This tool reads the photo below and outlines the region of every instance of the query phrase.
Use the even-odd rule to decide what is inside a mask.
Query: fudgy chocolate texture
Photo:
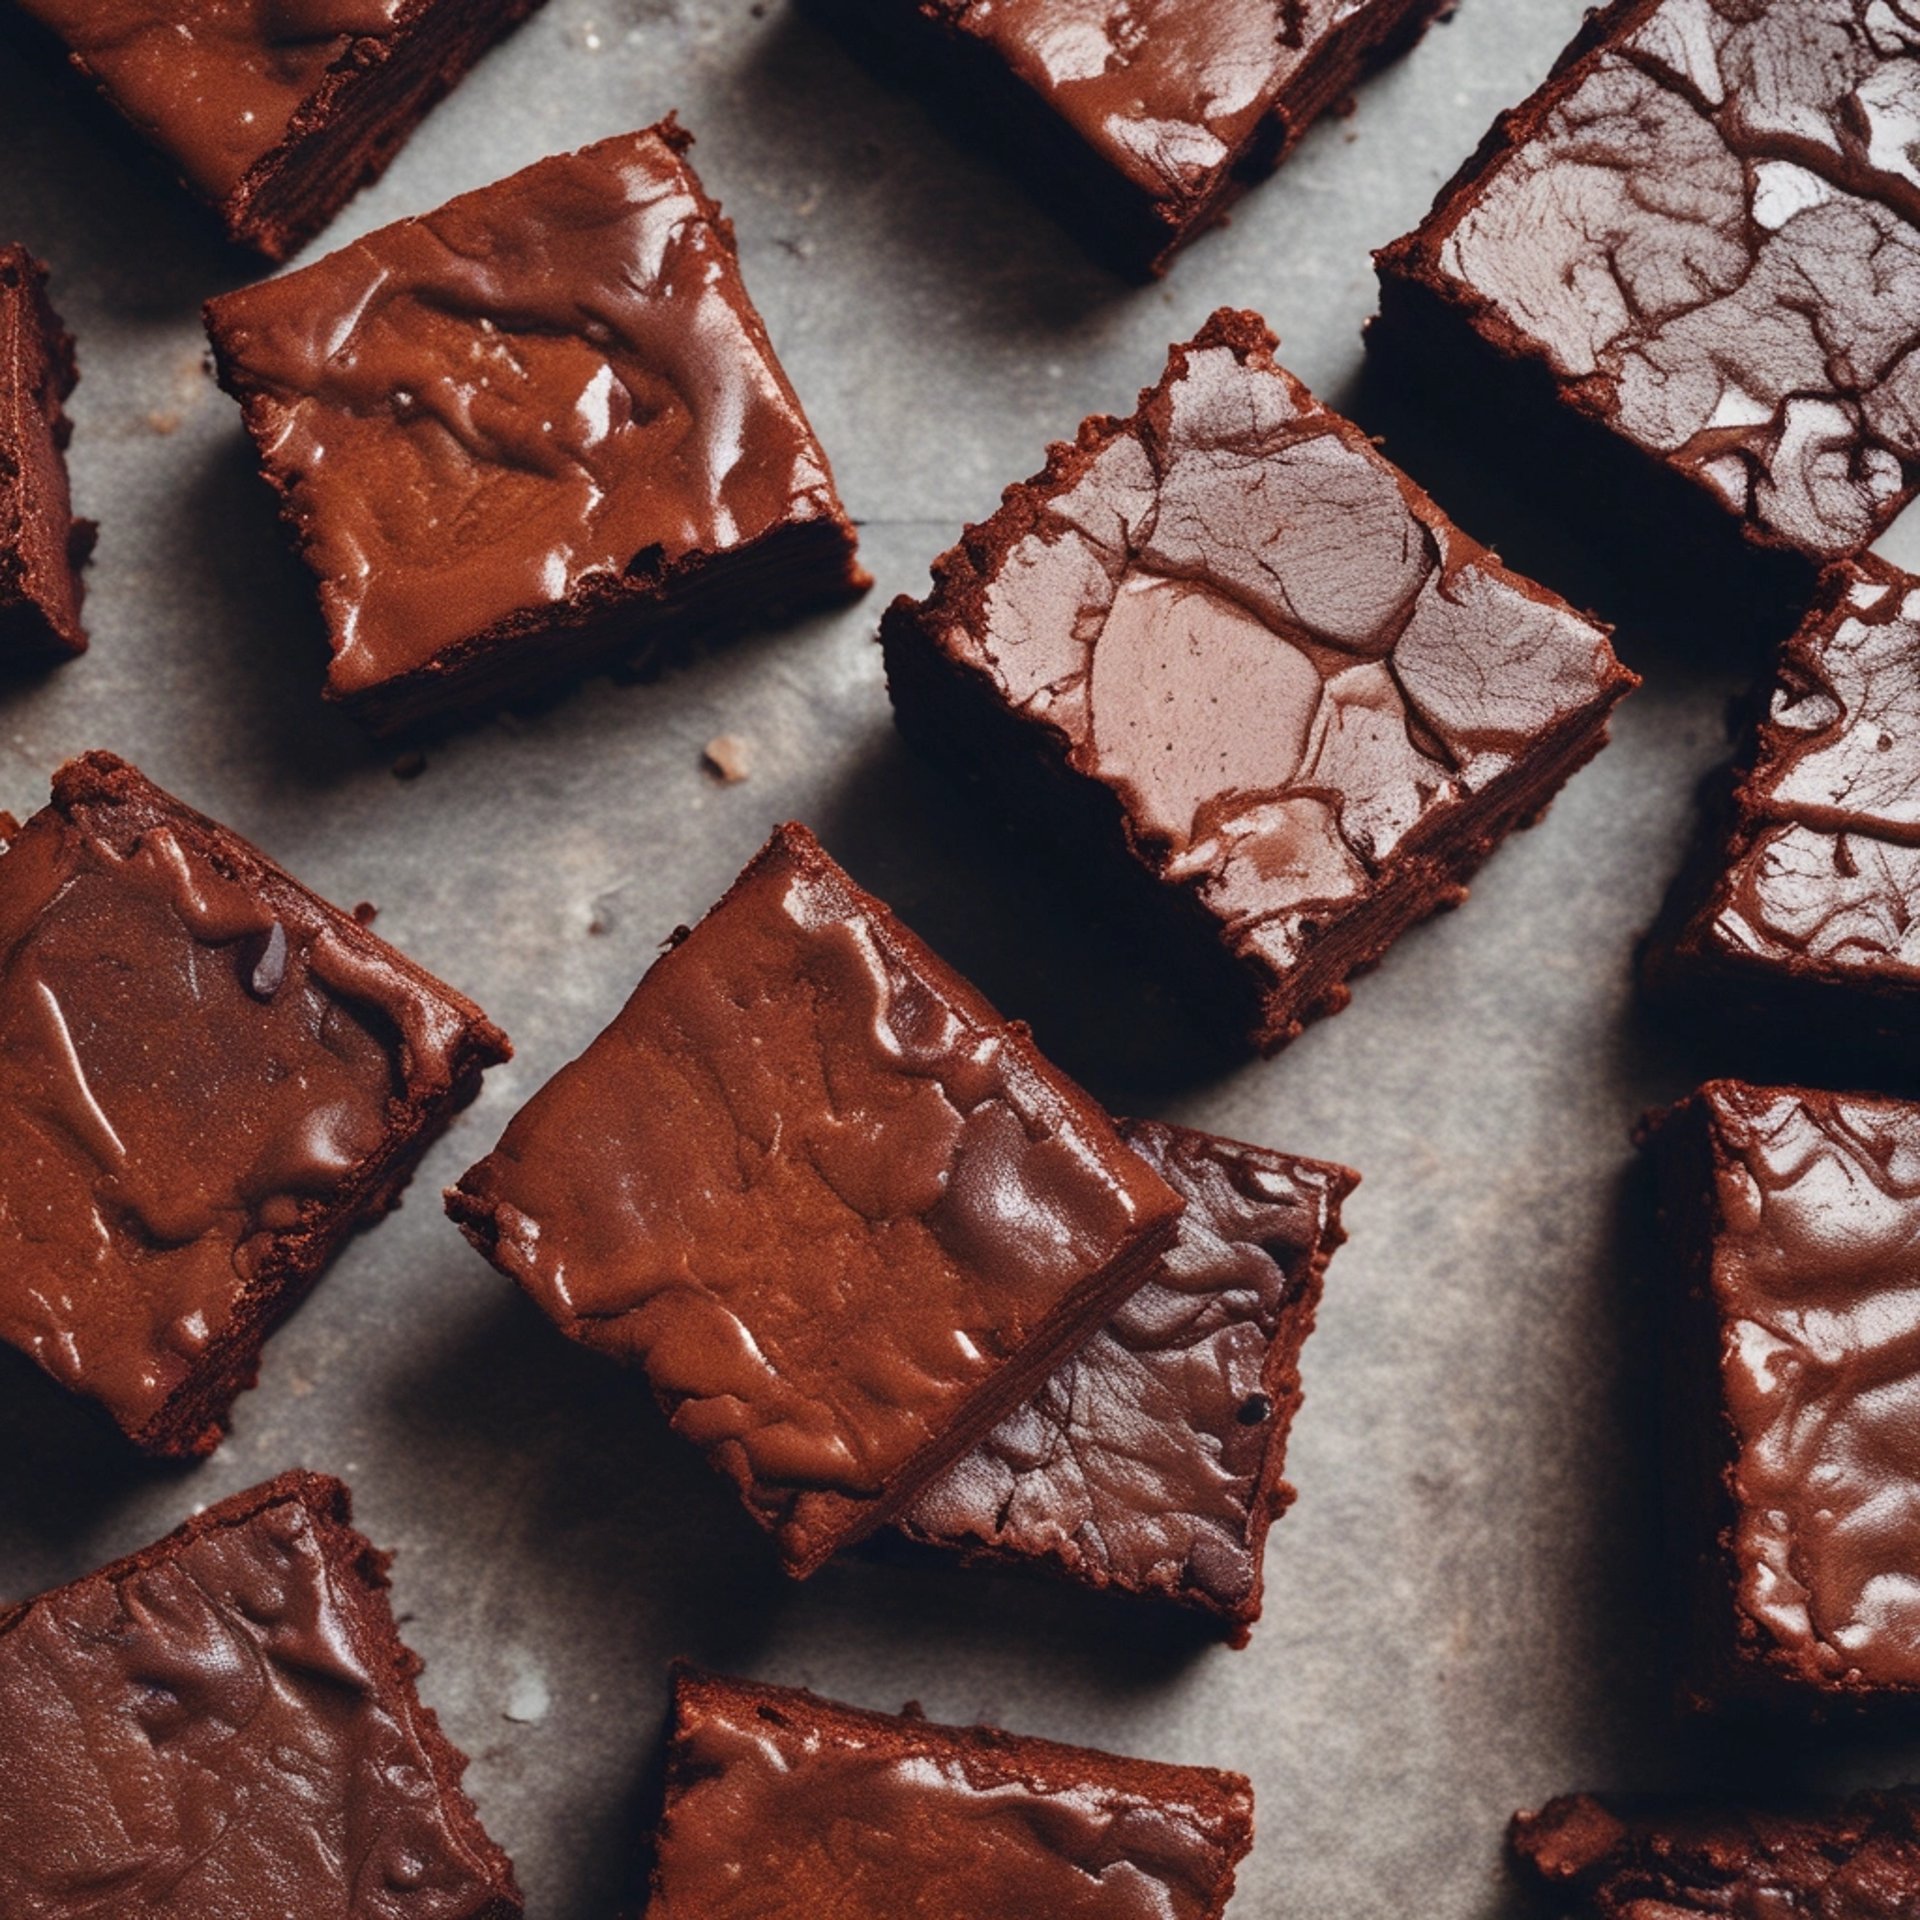
[[[799,1575],[882,1523],[1031,1391],[1138,1286],[1171,1236],[1181,1203],[1097,1106],[825,854],[803,827],[781,827],[717,907],[653,966],[615,1022],[516,1117],[499,1146],[448,1194],[448,1208],[470,1239],[576,1340],[642,1366],[676,1428],[709,1452]]]
[[[1409,46],[1451,0],[1145,0],[1120,8],[1101,0],[809,0],[852,42],[904,71],[973,136],[995,139],[1026,182],[1047,196],[1077,235],[1127,273],[1159,274],[1186,240],[1216,222],[1232,199],[1279,164],[1318,115],[1341,99],[1367,70]]]
[[[484,706],[688,632],[845,597],[865,584],[826,460],[744,289],[730,230],[683,159],[689,138],[670,124],[549,159],[423,216],[385,228],[293,274],[212,300],[206,314],[223,385],[240,399],[266,475],[318,583],[333,656],[326,692],[384,731],[453,709]]]
[[[1920,1514],[1912,1495],[1920,1474],[1920,1356],[1912,1330],[1920,1318],[1920,1106],[1890,1099],[1713,1081],[1649,1128],[1679,1298],[1672,1389],[1684,1454],[1671,1470],[1697,1500],[1694,1677],[1703,1700],[1807,1706],[1871,1701],[1920,1689]]]
[[[93,545],[94,526],[73,517],[64,455],[72,429],[62,406],[78,379],[74,345],[48,301],[46,268],[21,246],[0,246],[0,671],[61,661],[85,650],[88,642],[80,620],[83,591],[80,570]]]
[[[294,1473],[219,1503],[155,1546],[0,1615],[0,1910],[12,1920],[90,1920],[138,1914],[145,1920],[260,1920],[272,1913],[331,1920],[514,1920],[523,1911],[509,1860],[486,1836],[459,1783],[466,1764],[414,1691],[419,1662],[402,1644],[384,1591],[386,1559],[351,1529],[347,1488],[326,1477]]]
[[[418,1156],[510,1047],[479,1010],[292,880],[237,837],[177,802],[110,755],[88,754],[55,774],[52,804],[0,842],[0,1335],[66,1387],[98,1403],[144,1451],[201,1455],[218,1445],[234,1398],[254,1380],[261,1344],[352,1230],[392,1208]]]
[[[418,122],[494,41],[536,9],[541,0],[0,0],[53,39],[78,71],[216,214],[231,239],[278,261],[288,257],[332,219],[344,202],[381,173]]]
[[[1846,1057],[1867,1073],[1892,1061],[1920,1063],[1920,583],[1872,558],[1831,569],[1816,605],[1782,652],[1769,706],[1689,868],[1677,884],[1643,959],[1649,992],[1694,1014],[1737,1023],[1765,1043],[1800,1042],[1804,1050]]]
[[[648,1920],[1080,1920],[1219,1920],[1252,1837],[1252,1790],[1241,1776],[1207,1769],[1149,1763],[977,1727],[961,1729],[840,1706],[803,1692],[682,1672],[677,1673],[665,1811],[659,1835]]]
[[[1410,924],[1464,897],[1464,882],[1508,832],[1538,816],[1565,779],[1606,741],[1609,711],[1638,682],[1614,658],[1606,632],[1469,540],[1353,426],[1323,406],[1273,360],[1274,338],[1254,314],[1221,312],[1185,347],[1131,419],[1095,418],[936,566],[929,598],[895,601],[882,623],[889,681],[900,729],[920,748],[981,788],[1023,834],[1067,848],[1079,869],[1109,874],[1168,956],[1188,956],[1204,999],[1267,1051],[1287,1043],[1308,1019],[1346,1004],[1348,975],[1373,963]]]
[[[1920,31],[1910,7],[1879,0],[1618,0],[1589,24],[1549,83],[1497,125],[1415,232],[1382,252],[1382,347],[1420,356],[1467,351],[1475,375],[1491,360],[1542,369],[1560,402],[1700,488],[1755,541],[1821,560],[1859,553],[1892,522],[1920,475],[1920,189],[1910,157],[1920,129],[1912,78]]]
[[[1920,1908],[1920,1792],[1902,1788],[1860,1795],[1843,1806],[1798,1813],[1698,1803],[1568,1796],[1514,1820],[1509,1839],[1518,1874],[1569,1920],[1909,1920]]]
[[[1035,1561],[1096,1587],[1173,1600],[1218,1616],[1241,1645],[1261,1610],[1263,1549],[1269,1527],[1294,1498],[1283,1476],[1288,1433],[1301,1399],[1299,1356],[1316,1316],[1326,1264],[1343,1240],[1339,1209],[1359,1178],[1349,1170],[1158,1123],[1123,1122],[1123,1137],[1187,1203],[1175,1239],[1148,1280],[1091,1341],[1057,1370],[1038,1394],[925,1491],[900,1523],[911,1537],[987,1557]]]

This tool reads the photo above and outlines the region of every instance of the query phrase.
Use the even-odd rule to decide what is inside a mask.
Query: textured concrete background
[[[1646,622],[1623,627],[1622,649],[1651,681],[1545,823],[1498,856],[1463,911],[1405,940],[1348,1010],[1277,1061],[1199,1078],[1180,1012],[1062,905],[1044,867],[1010,866],[893,740],[872,631],[879,607],[1089,411],[1119,408],[1216,304],[1262,309],[1300,375],[1377,426],[1358,381],[1371,249],[1409,226],[1494,115],[1535,85],[1579,20],[1581,0],[1472,0],[1151,290],[1125,288],[1089,264],[1018,192],[783,7],[740,0],[556,0],[441,108],[323,246],[485,182],[543,154],[680,111],[707,181],[737,220],[748,279],[835,463],[880,585],[865,607],[727,651],[651,686],[590,685],[543,713],[442,744],[410,784],[319,702],[315,623],[228,405],[202,373],[198,301],[248,274],[94,119],[0,56],[0,230],[45,254],[83,355],[74,462],[80,508],[104,523],[88,608],[95,651],[35,688],[0,690],[0,806],[28,812],[63,756],[104,745],[250,836],[336,902],[377,901],[382,933],[482,1001],[520,1050],[432,1157],[403,1213],[350,1249],[270,1354],[227,1448],[193,1473],[145,1472],[18,1370],[0,1375],[0,1596],[22,1596],[145,1541],[202,1504],[296,1463],[345,1474],[368,1532],[398,1550],[397,1598],[488,1825],[515,1855],[537,1920],[600,1920],[637,1836],[672,1654],[853,1698],[1251,1772],[1261,1816],[1236,1920],[1401,1913],[1460,1920],[1501,1912],[1500,1831],[1509,1811],[1569,1785],[1682,1783],[1779,1760],[1811,1778],[1895,1778],[1920,1755],[1828,1738],[1781,1752],[1672,1726],[1651,1572],[1641,1235],[1627,1128],[1706,1064],[1647,1034],[1627,993],[1628,951],[1674,867],[1742,662]],[[1356,1165],[1366,1174],[1313,1344],[1291,1466],[1302,1497],[1271,1542],[1268,1613],[1249,1652],[1225,1653],[1044,1582],[854,1560],[791,1587],[719,1482],[664,1433],[633,1382],[560,1341],[451,1231],[433,1197],[616,1009],[668,930],[706,908],[777,819],[796,816],[1115,1103]],[[1412,432],[1392,442],[1472,530],[1569,587],[1596,558],[1486,480],[1480,449]],[[752,778],[724,789],[700,768],[702,744],[724,731],[751,743]],[[1598,574],[1623,588],[1634,556],[1611,553]]]

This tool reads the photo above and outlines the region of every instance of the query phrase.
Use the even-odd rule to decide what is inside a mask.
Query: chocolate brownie
[[[72,430],[63,405],[78,379],[74,345],[48,301],[46,268],[21,246],[0,246],[0,671],[58,662],[85,651],[88,642],[80,618],[83,590],[80,569],[93,545],[94,527],[73,517],[64,455]]]
[[[21,1606],[0,1610],[0,1911],[20,1919],[263,1920],[267,1914],[348,1920],[517,1920],[523,1909],[510,1862],[486,1834],[459,1784],[466,1765],[414,1688],[420,1662],[402,1645],[385,1592],[387,1559],[351,1528],[348,1489],[324,1476],[295,1472],[214,1505],[158,1544]]]
[[[1702,1702],[1820,1709],[1920,1693],[1920,1518],[1912,1494],[1920,1475],[1920,1357],[1912,1330],[1920,1316],[1920,1106],[1889,1099],[1717,1080],[1651,1123],[1645,1136],[1659,1175],[1663,1238],[1674,1266],[1671,1398],[1676,1455],[1667,1477],[1682,1499],[1683,1556],[1695,1612],[1690,1678]]]
[[[1562,410],[1627,450],[1625,487],[1643,494],[1662,472],[1679,482],[1654,496],[1676,510],[1678,548],[1703,521],[1730,520],[1753,543],[1819,562],[1859,553],[1889,526],[1920,480],[1920,366],[1913,315],[1920,298],[1920,192],[1908,153],[1920,131],[1910,76],[1920,36],[1909,9],[1879,0],[1617,0],[1592,19],[1545,87],[1499,122],[1416,230],[1378,255],[1383,303],[1375,341],[1439,387],[1480,396],[1504,387],[1524,411]]]
[[[287,258],[327,224],[354,193],[380,175],[426,112],[456,84],[492,43],[535,10],[541,0],[164,0],[0,0],[0,9],[34,25],[218,218],[230,238],[277,261]]]
[[[936,565],[928,599],[895,601],[882,624],[889,683],[900,729],[929,755],[979,786],[989,806],[1123,895],[1160,954],[1189,960],[1197,997],[1269,1052],[1348,1000],[1347,982],[1421,918],[1464,897],[1465,881],[1510,831],[1538,817],[1562,783],[1606,741],[1609,711],[1638,681],[1615,660],[1606,632],[1469,540],[1353,426],[1321,404],[1274,360],[1275,339],[1256,315],[1222,311],[1184,347],[1130,419],[1094,418]]]
[[[1816,604],[1781,655],[1770,702],[1731,780],[1722,782],[1696,857],[1678,882],[1642,959],[1650,995],[1698,1017],[1728,1024],[1785,1057],[1844,1058],[1867,1075],[1891,1063],[1920,1064],[1920,582],[1872,558],[1831,569]]]
[[[384,228],[298,272],[212,300],[205,311],[222,384],[240,400],[265,473],[318,584],[333,657],[326,690],[380,732],[510,699],[547,683],[720,628],[849,597],[866,584],[827,463],[742,283],[731,231],[685,161],[688,138],[671,123],[544,161],[429,214]]]
[[[479,1010],[292,879],[239,838],[165,794],[112,755],[88,754],[55,774],[52,803],[22,827],[0,815],[0,1287],[0,1337],[107,1412],[143,1451],[170,1456],[205,1454],[219,1444],[234,1398],[254,1381],[263,1340],[306,1293],[347,1234],[392,1208],[419,1155],[510,1047]]]
[[[1294,1498],[1283,1476],[1288,1433],[1301,1399],[1299,1357],[1315,1319],[1326,1265],[1343,1239],[1339,1209],[1359,1178],[1349,1170],[1158,1123],[1123,1122],[1123,1137],[1187,1202],[1174,1240],[1151,1277],[1092,1340],[1053,1374],[1041,1391],[924,1492],[900,1524],[911,1537],[984,1557],[1037,1562],[1099,1588],[1169,1599],[1218,1617],[1238,1646],[1261,1611],[1263,1547],[1269,1527]]]
[[[799,1576],[886,1521],[1030,1393],[1140,1285],[1172,1235],[1181,1202],[1091,1100],[827,856],[804,827],[781,827],[717,907],[653,966],[613,1024],[514,1119],[500,1145],[447,1198],[467,1236],[574,1339],[642,1367],[675,1427],[711,1454]]]
[[[1511,1855],[1522,1878],[1569,1920],[1906,1920],[1920,1911],[1920,1790],[1902,1788],[1859,1795],[1843,1806],[1794,1812],[1690,1802],[1570,1796],[1555,1800],[1538,1813],[1517,1815],[1510,1832]]]
[[[1215,223],[1235,198],[1278,166],[1317,117],[1347,96],[1364,74],[1410,46],[1452,0],[1145,0],[1119,9],[1101,0],[809,0],[853,46],[927,91],[937,108],[969,137],[993,139],[1024,182],[1045,196],[1071,230],[1124,273],[1161,275],[1180,246]]]
[[[1240,1775],[1196,1767],[1156,1764],[980,1727],[956,1728],[838,1705],[805,1692],[680,1671],[676,1675],[666,1803],[657,1843],[648,1920],[1038,1920],[1220,1920],[1253,1835],[1252,1789]]]

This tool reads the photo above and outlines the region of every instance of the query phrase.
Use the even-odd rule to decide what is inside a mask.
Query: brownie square
[[[1157,1764],[979,1727],[956,1728],[838,1705],[804,1691],[681,1672],[676,1677],[665,1808],[657,1842],[648,1920],[900,1920],[1219,1920],[1252,1837],[1252,1788],[1242,1776],[1203,1768]]]
[[[1920,609],[1920,582],[1872,558],[1830,570],[1817,602],[1781,654],[1769,706],[1714,807],[1697,855],[1675,887],[1643,958],[1643,978],[1653,998],[1738,1029],[1755,1043],[1819,1058],[1845,1057],[1868,1072],[1893,1060],[1920,1066]]]
[[[1690,1676],[1703,1703],[1813,1708],[1870,1703],[1920,1692],[1920,1368],[1912,1329],[1920,1319],[1920,1106],[1890,1099],[1717,1080],[1650,1124],[1645,1137],[1659,1180],[1663,1237],[1674,1267],[1671,1392],[1676,1457],[1670,1469],[1694,1613]]]
[[[1570,1920],[1825,1920],[1902,1920],[1920,1911],[1920,1791],[1909,1787],[1860,1794],[1843,1806],[1791,1811],[1698,1802],[1568,1796],[1514,1820],[1510,1851],[1521,1879]]]
[[[142,1920],[263,1920],[268,1913],[360,1920],[517,1920],[523,1909],[510,1862],[486,1834],[459,1784],[466,1765],[414,1688],[420,1662],[402,1645],[385,1590],[387,1558],[351,1529],[348,1489],[324,1476],[295,1472],[214,1505],[158,1544],[0,1615],[0,1912],[26,1920],[139,1915]]]
[[[0,0],[0,9],[34,25],[219,219],[229,238],[276,261],[287,258],[328,223],[351,195],[380,175],[427,111],[455,85],[491,44],[537,8],[536,0],[201,0]]]
[[[1268,1052],[1349,999],[1346,981],[1425,915],[1464,898],[1464,882],[1508,832],[1537,818],[1562,783],[1606,741],[1609,711],[1638,681],[1615,660],[1606,632],[1469,540],[1352,425],[1325,407],[1274,361],[1275,339],[1256,315],[1222,311],[1184,347],[1130,419],[1094,418],[935,566],[928,599],[895,601],[882,623],[890,692],[906,737],[980,790],[990,809],[1107,880],[1161,957],[1187,960],[1196,998]]]
[[[1592,19],[1546,85],[1497,124],[1417,229],[1378,256],[1383,292],[1377,342],[1440,385],[1475,394],[1508,387],[1535,413],[1563,411],[1629,451],[1640,488],[1666,472],[1687,540],[1697,520],[1728,519],[1753,543],[1822,562],[1864,551],[1914,493],[1920,458],[1920,361],[1911,351],[1920,285],[1920,205],[1911,168],[1913,25],[1895,9],[1858,0],[1619,0]]]
[[[63,407],[78,379],[74,345],[48,301],[46,268],[21,246],[0,246],[0,672],[55,663],[85,651],[88,642],[80,618],[83,590],[80,569],[93,546],[94,526],[73,517],[64,455],[72,429]]]
[[[923,1492],[900,1524],[912,1538],[984,1558],[1034,1562],[1098,1588],[1170,1600],[1215,1616],[1238,1646],[1261,1611],[1264,1539],[1295,1494],[1283,1477],[1288,1433],[1301,1399],[1299,1358],[1317,1313],[1326,1266],[1343,1239],[1339,1210],[1359,1178],[1347,1169],[1154,1122],[1122,1122],[1123,1137],[1187,1203],[1173,1242],[1146,1283],[1029,1401]]]
[[[535,1097],[447,1200],[463,1232],[573,1339],[642,1367],[675,1428],[710,1453],[799,1576],[883,1523],[1029,1393],[1140,1285],[1172,1235],[1181,1200],[1122,1140],[1105,1112],[1040,1056],[1029,1039],[838,868],[803,827],[781,827],[718,906],[653,966],[613,1024]]]
[[[113,756],[90,753],[55,774],[51,804],[22,827],[0,822],[0,1335],[66,1387],[100,1405],[144,1452],[172,1457],[208,1453],[220,1442],[235,1397],[254,1382],[261,1345],[351,1232],[392,1209],[420,1154],[510,1046],[478,1009],[308,891],[232,833],[177,802]]]
[[[828,466],[742,282],[731,230],[684,160],[689,138],[671,123],[560,156],[377,232],[295,273],[212,300],[205,311],[222,384],[240,400],[265,473],[318,584],[333,658],[325,691],[380,732],[499,703],[551,682],[719,629],[848,597],[866,584]]]
[[[1364,74],[1410,46],[1452,0],[1144,0],[1123,8],[1074,0],[808,0],[851,44],[921,88],[968,137],[994,140],[1023,182],[1044,196],[1075,235],[1125,274],[1159,276],[1188,239],[1214,225],[1234,199],[1277,167],[1319,115],[1342,100]]]

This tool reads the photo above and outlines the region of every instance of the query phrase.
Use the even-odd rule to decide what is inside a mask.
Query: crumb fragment
[[[734,784],[747,780],[751,771],[751,757],[749,743],[739,736],[724,734],[711,739],[703,751],[702,760],[707,769],[725,784]]]
[[[170,436],[178,431],[182,423],[180,413],[170,410],[152,410],[146,416],[145,423],[149,431],[158,436]]]
[[[352,917],[362,927],[370,927],[377,917],[379,909],[375,904],[367,901],[361,901],[352,908]]]
[[[392,773],[395,778],[402,781],[410,781],[419,777],[426,771],[428,763],[425,754],[417,749],[410,749],[401,753],[392,764]]]

